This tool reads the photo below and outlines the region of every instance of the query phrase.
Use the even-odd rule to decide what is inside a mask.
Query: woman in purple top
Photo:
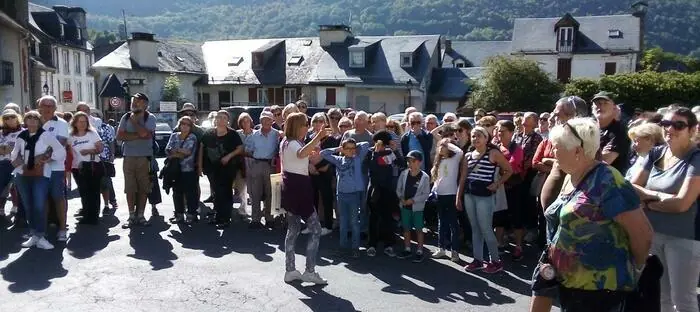
[[[280,156],[282,164],[282,181],[281,200],[287,213],[288,228],[285,240],[286,270],[284,281],[288,283],[297,280],[322,285],[327,283],[315,270],[317,253],[321,234],[321,226],[313,205],[313,190],[309,173],[309,156],[315,151],[315,147],[325,138],[331,134],[332,130],[326,129],[317,132],[311,141],[304,145],[304,139],[308,131],[307,116],[302,113],[292,113],[286,118],[284,131],[285,137],[280,145]],[[306,260],[306,272],[302,275],[295,267],[295,244],[301,229],[301,219],[304,219],[311,234],[308,241]]]

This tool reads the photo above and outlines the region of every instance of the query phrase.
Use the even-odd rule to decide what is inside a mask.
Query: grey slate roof
[[[480,79],[485,69],[484,67],[472,67],[468,68],[440,68],[434,69],[429,94],[433,100],[460,100],[469,92],[470,88],[468,84],[469,80],[476,80]]]
[[[631,15],[610,15],[608,16],[586,16],[574,17],[580,24],[576,42],[575,53],[587,53],[626,52],[640,51],[640,28],[639,19]],[[523,53],[552,52],[556,51],[556,43],[555,24],[562,18],[517,18],[514,23],[512,47],[513,53]],[[623,34],[622,38],[609,38],[608,30],[620,30]]]
[[[357,36],[347,45],[333,45],[327,48],[315,70],[312,74],[309,83],[330,83],[353,84],[386,85],[405,84],[410,80],[415,84],[420,84],[428,71],[431,70],[430,61],[440,41],[440,35],[417,35],[415,36]],[[348,49],[356,45],[365,45],[369,42],[378,41],[373,55],[366,55],[367,62],[363,68],[350,68]],[[401,68],[400,53],[412,48],[416,47],[412,68]]]
[[[250,85],[259,84],[298,85],[307,84],[310,74],[317,65],[323,51],[320,46],[318,36],[309,38],[259,39],[213,41],[205,42],[202,47],[203,54],[209,80],[207,84],[233,84]],[[273,46],[281,40],[282,44],[279,48],[265,64],[263,69],[254,71],[252,67],[252,52]],[[288,65],[289,60],[295,56],[302,56],[304,60],[298,65]]]
[[[486,60],[490,57],[498,55],[510,55],[511,51],[511,41],[451,41],[451,51],[445,51],[443,58],[443,62],[442,66],[446,68],[450,67],[454,67],[454,61],[460,59],[464,61],[467,67],[478,67],[485,66]]]
[[[200,44],[196,43],[188,43],[173,41],[159,41],[157,44],[157,49],[160,54],[158,71],[165,72],[176,72],[200,74],[206,73]],[[105,49],[113,49],[93,64],[92,68],[110,68],[132,70],[152,70],[143,68],[130,57],[128,42],[122,42],[121,44],[107,47]],[[104,49],[99,54],[105,54]]]

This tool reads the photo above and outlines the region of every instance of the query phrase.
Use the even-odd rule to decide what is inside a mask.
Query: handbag
[[[104,173],[106,177],[115,177],[116,175],[116,169],[113,163],[107,162],[102,162],[104,167]]]
[[[95,156],[94,153],[91,157],[90,161],[84,161],[80,162],[79,167],[79,171],[81,175],[85,176],[89,176],[93,177],[98,178],[105,176],[105,167],[103,162],[95,162]]]

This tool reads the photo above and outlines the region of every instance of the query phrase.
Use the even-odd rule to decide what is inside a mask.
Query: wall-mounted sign
[[[130,79],[125,79],[128,84],[132,86],[137,85],[144,85],[145,83],[145,79],[129,78]]]
[[[62,102],[67,103],[71,103],[73,100],[73,95],[72,91],[63,91],[62,94]]]
[[[162,112],[176,112],[177,110],[177,102],[161,101],[159,106],[159,110]]]

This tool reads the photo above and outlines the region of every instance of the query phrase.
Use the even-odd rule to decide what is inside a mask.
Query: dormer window
[[[610,29],[609,31],[608,29],[608,34],[609,38],[622,38],[622,34],[621,30],[617,29]]]
[[[465,66],[465,62],[462,60],[457,60],[454,62],[454,66],[457,68],[464,68]]]
[[[351,51],[350,54],[350,64],[349,64],[351,68],[363,68],[365,65],[365,56],[364,51]]]
[[[80,30],[78,27],[77,32],[77,40],[82,40],[81,28]]]
[[[60,37],[64,37],[65,35],[65,29],[63,24],[60,24]]]
[[[303,60],[303,56],[292,56],[288,62],[288,65],[297,65],[297,66],[301,64]]]
[[[558,52],[572,52],[574,43],[574,27],[561,27],[558,31]]]
[[[412,61],[413,61],[413,57],[412,53],[405,52],[407,53],[402,52],[400,55],[400,64],[402,68],[410,68],[413,66]]]

